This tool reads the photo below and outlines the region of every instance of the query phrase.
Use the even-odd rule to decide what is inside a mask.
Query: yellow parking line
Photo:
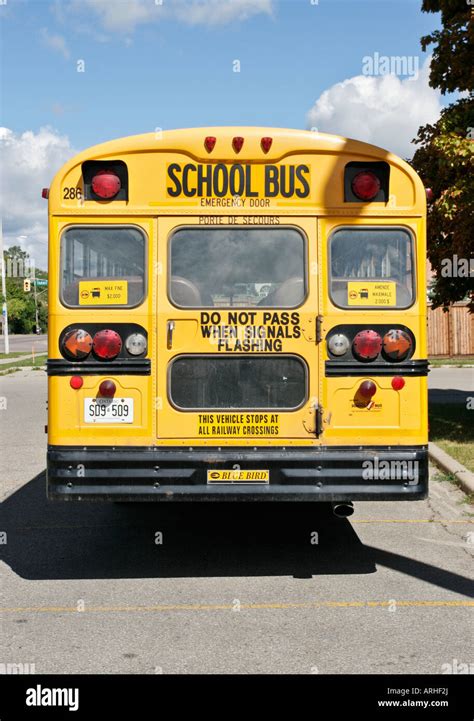
[[[454,600],[450,601],[434,600],[398,600],[394,599],[382,601],[321,601],[294,603],[290,602],[284,603],[270,603],[194,604],[139,606],[85,606],[84,610],[79,611],[75,606],[53,607],[22,607],[0,608],[0,612],[7,613],[66,613],[147,612],[196,611],[243,610],[265,610],[278,609],[282,610],[297,609],[328,608],[367,608],[396,606],[403,607],[474,607],[474,601],[466,600]]]
[[[404,519],[349,519],[351,524],[364,523],[368,524],[387,523],[427,523],[456,524],[470,524],[474,523],[474,519]]]

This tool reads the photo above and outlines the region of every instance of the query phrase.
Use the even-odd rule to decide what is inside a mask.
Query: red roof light
[[[270,150],[272,143],[273,139],[270,137],[263,137],[261,140],[261,145],[264,152],[266,153]]]
[[[239,136],[233,138],[232,144],[235,152],[239,153],[244,143],[244,138]]]
[[[214,149],[216,142],[216,137],[212,136],[207,136],[205,139],[204,144],[207,151],[210,152]]]
[[[353,192],[356,197],[362,200],[367,201],[373,200],[380,191],[381,185],[379,178],[372,171],[363,171],[356,174],[352,181],[351,187]]]
[[[91,183],[93,192],[99,197],[105,199],[113,198],[121,190],[121,181],[117,174],[112,170],[103,169],[97,172],[97,173],[92,179],[92,183]]]

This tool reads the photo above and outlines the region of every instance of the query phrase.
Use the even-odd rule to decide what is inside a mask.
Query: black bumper
[[[57,500],[162,501],[195,500],[205,501],[228,500],[232,501],[279,500],[289,501],[420,500],[428,495],[428,446],[390,446],[359,447],[281,448],[236,448],[116,447],[69,447],[49,446],[47,462],[47,480],[48,498]],[[243,470],[269,469],[270,482],[266,484],[243,483],[235,484],[207,484],[207,470],[231,469],[237,464]]]

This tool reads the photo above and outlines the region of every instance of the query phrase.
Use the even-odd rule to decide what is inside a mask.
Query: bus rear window
[[[413,256],[414,251],[412,235],[406,230],[401,228],[370,228],[352,227],[338,229],[331,236],[329,242],[330,268],[330,296],[335,305],[345,308],[367,307],[376,308],[408,308],[414,301]]]
[[[61,300],[66,306],[79,307],[89,306],[132,307],[141,303],[145,295],[145,263],[146,241],[144,231],[134,226],[77,226],[65,229],[61,239]]]
[[[307,393],[306,389],[307,379],[306,366],[300,359],[292,356],[269,357],[265,356],[218,357],[210,356],[183,356],[173,361],[170,371],[170,396],[174,405],[182,410],[205,409],[295,409],[304,403]]]
[[[258,229],[240,228],[181,228],[172,235],[170,245],[171,264],[170,299],[178,307],[278,307],[283,308],[296,307],[302,303],[305,297],[305,239],[302,233],[295,228],[267,228]]]

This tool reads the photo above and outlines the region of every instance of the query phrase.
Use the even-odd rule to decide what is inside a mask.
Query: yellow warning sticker
[[[396,306],[396,282],[390,282],[368,281],[358,282],[348,281],[348,296],[347,303],[351,306]]]
[[[278,436],[280,431],[279,426],[279,414],[261,413],[213,413],[209,414],[199,414],[198,419],[198,436],[232,436],[236,437],[257,436]]]
[[[252,470],[231,469],[227,470],[207,470],[207,483],[269,483],[269,470]]]
[[[117,281],[108,281],[99,280],[95,281],[79,281],[79,305],[97,305],[101,306],[106,305],[126,305],[128,302],[128,282],[123,280]]]

